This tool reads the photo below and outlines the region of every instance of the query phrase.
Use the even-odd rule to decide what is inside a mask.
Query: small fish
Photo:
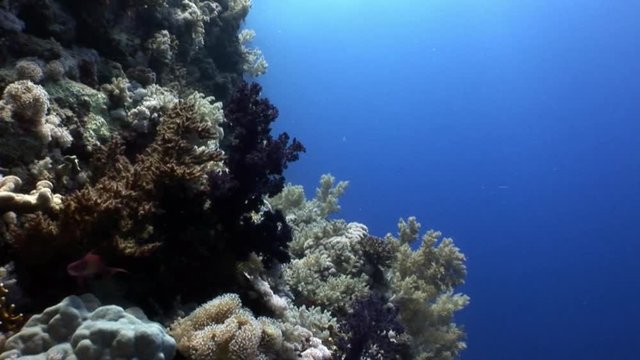
[[[110,276],[118,272],[123,272],[128,273],[126,270],[107,266],[101,256],[90,251],[80,260],[70,263],[67,267],[68,274],[76,279],[79,285],[83,285],[86,281],[94,278],[98,276]]]

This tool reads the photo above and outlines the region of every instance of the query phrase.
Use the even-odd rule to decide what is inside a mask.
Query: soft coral
[[[260,252],[267,260],[272,258],[282,262],[290,260],[286,249],[287,243],[291,238],[289,228],[280,212],[262,211],[262,221],[258,223],[253,222],[248,215],[253,212],[260,212],[264,197],[274,195],[281,191],[284,185],[283,171],[287,168],[289,162],[297,160],[300,152],[306,151],[304,147],[297,139],[290,140],[288,133],[282,133],[275,138],[271,136],[271,125],[278,116],[278,110],[265,98],[260,98],[261,88],[259,84],[242,82],[225,105],[225,140],[222,145],[227,157],[225,163],[229,173],[210,173],[210,197],[216,217],[224,229],[244,240],[235,247],[239,255],[246,255],[251,251]]]

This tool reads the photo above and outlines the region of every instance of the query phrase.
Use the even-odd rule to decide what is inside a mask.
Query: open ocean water
[[[566,0],[551,1],[303,0],[257,0],[246,25],[258,32],[255,41],[271,64],[268,74],[261,78],[265,92],[280,109],[279,129],[285,129],[303,141],[309,152],[288,171],[288,180],[313,190],[320,174],[327,172],[352,183],[343,199],[339,217],[368,224],[371,234],[395,233],[397,218],[415,215],[425,228],[434,228],[453,238],[468,258],[468,278],[461,290],[471,296],[471,303],[455,320],[466,327],[468,348],[461,357],[468,360],[639,359],[640,230],[640,1]]]

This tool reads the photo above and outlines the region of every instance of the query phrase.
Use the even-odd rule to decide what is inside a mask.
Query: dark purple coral
[[[213,173],[210,177],[210,198],[217,220],[224,230],[235,235],[241,235],[242,243],[235,239],[237,255],[246,255],[253,249],[264,255],[267,261],[274,259],[284,263],[289,260],[287,245],[292,236],[281,212],[261,209],[265,196],[273,196],[282,190],[285,180],[283,173],[289,163],[298,159],[299,153],[305,151],[304,146],[294,138],[291,142],[288,134],[282,133],[275,138],[271,137],[271,125],[278,116],[278,110],[265,98],[260,98],[261,86],[255,83],[249,84],[242,81],[225,106],[225,137],[222,146],[227,156],[225,163],[229,171],[223,174]],[[258,223],[252,221],[248,215],[253,212],[262,213],[262,221]]]
[[[346,334],[346,338],[341,338],[337,345],[341,353],[340,359],[345,360],[376,359],[406,359],[408,349],[407,344],[403,341],[404,327],[397,321],[398,310],[386,302],[382,296],[375,293],[366,298],[356,301],[351,312],[345,317],[340,330]]]

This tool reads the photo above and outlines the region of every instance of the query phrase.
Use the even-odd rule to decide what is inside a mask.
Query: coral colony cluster
[[[400,221],[398,236],[374,237],[364,225],[329,218],[339,210],[338,199],[348,185],[324,174],[313,200],[306,199],[302,187],[285,184],[284,171],[306,149],[285,133],[272,135],[271,127],[279,112],[261,93],[260,85],[243,81],[264,73],[267,65],[259,50],[249,47],[255,32],[239,29],[252,4],[247,0],[0,0],[0,265],[0,359],[368,359],[455,359],[465,347],[463,330],[452,322],[454,314],[468,303],[468,297],[453,291],[465,279],[465,258],[450,240],[431,230],[418,239],[421,229],[415,218]]]

